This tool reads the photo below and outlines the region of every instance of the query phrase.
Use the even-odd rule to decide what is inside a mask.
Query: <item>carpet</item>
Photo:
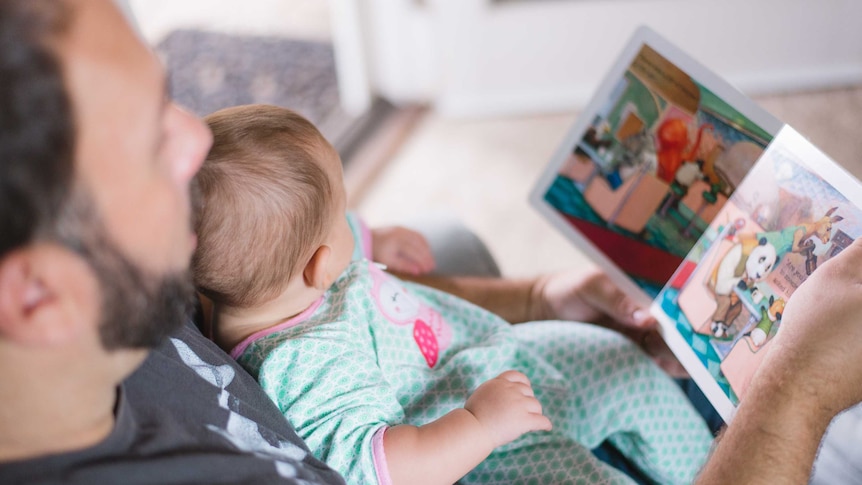
[[[309,119],[331,141],[341,139],[354,120],[340,109],[333,48],[331,44],[286,38],[234,35],[196,30],[178,30],[171,33],[156,46],[156,52],[162,57],[169,74],[169,86],[175,100],[200,117],[222,108],[243,104],[256,103],[272,104],[293,109]]]

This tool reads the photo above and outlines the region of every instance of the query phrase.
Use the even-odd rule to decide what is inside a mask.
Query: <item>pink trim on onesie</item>
[[[236,360],[240,357],[250,344],[259,339],[271,334],[296,325],[308,318],[322,303],[324,299],[322,295],[318,300],[301,313],[279,324],[264,329],[254,333],[241,342],[230,351],[230,356]]]
[[[365,221],[360,218],[356,218],[359,222],[365,258],[372,261],[372,237],[371,232]]]
[[[392,481],[389,472],[384,449],[383,442],[384,433],[388,430],[388,426],[383,426],[376,431],[372,438],[372,445],[373,459],[378,482],[381,485],[392,485]]]

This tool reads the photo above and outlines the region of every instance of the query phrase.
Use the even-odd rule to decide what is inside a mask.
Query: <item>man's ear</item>
[[[305,285],[323,291],[327,289],[332,282],[328,270],[329,261],[332,251],[330,247],[326,245],[321,245],[314,253],[309,261],[303,271],[303,277]]]
[[[76,335],[85,323],[93,324],[97,320],[99,307],[95,279],[88,266],[70,251],[49,245],[37,245],[15,251],[5,256],[0,262],[0,336],[7,340],[14,340],[26,345],[56,345]]]

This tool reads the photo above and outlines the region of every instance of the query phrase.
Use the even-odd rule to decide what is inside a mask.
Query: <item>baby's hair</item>
[[[300,273],[326,235],[332,212],[332,188],[326,173],[318,161],[323,157],[337,156],[329,143],[309,121],[291,110],[267,105],[248,105],[220,110],[204,118],[214,134],[213,145],[194,182],[196,199],[195,228],[199,242],[192,261],[192,274],[199,291],[215,302],[238,308],[252,307],[272,299],[284,290],[290,278]]]

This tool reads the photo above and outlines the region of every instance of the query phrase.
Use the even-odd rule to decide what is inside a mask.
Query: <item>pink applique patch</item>
[[[437,339],[431,327],[422,320],[416,320],[414,324],[413,335],[416,342],[429,367],[432,368],[437,362],[439,354],[439,348]]]

